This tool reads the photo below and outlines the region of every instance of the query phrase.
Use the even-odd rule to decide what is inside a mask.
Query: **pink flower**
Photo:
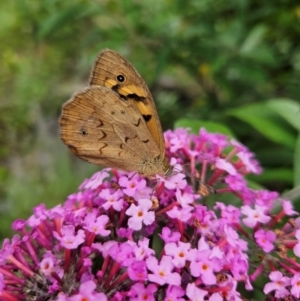
[[[123,199],[123,193],[119,190],[113,192],[112,193],[110,189],[104,189],[99,193],[99,197],[100,197],[105,200],[105,203],[102,204],[102,207],[107,210],[112,207],[113,209],[120,212],[123,207],[124,200]]]
[[[142,238],[138,243],[138,245],[136,245],[133,247],[133,251],[137,260],[142,260],[154,254],[155,253],[153,249],[149,248],[149,239],[145,238]]]
[[[187,295],[190,299],[191,300],[203,301],[206,299],[204,298],[208,293],[208,292],[199,288],[194,284],[196,283],[189,283],[187,286]]]
[[[53,259],[48,257],[49,258],[45,258],[41,261],[40,266],[41,272],[46,275],[50,275],[53,271],[54,265]]]
[[[266,215],[264,213],[266,209],[264,206],[256,205],[255,204],[255,209],[253,209],[249,206],[247,205],[241,207],[241,212],[248,217],[243,219],[244,224],[250,228],[253,228],[257,223],[261,223],[264,224],[270,221],[271,217]]]
[[[150,284],[146,287],[141,283],[136,283],[132,286],[131,291],[132,295],[133,295],[130,299],[130,300],[135,301],[147,300],[148,301],[155,301],[156,299],[154,294],[157,290],[157,288],[154,284]]]
[[[165,243],[174,242],[175,242],[179,241],[180,237],[180,233],[179,232],[171,231],[170,228],[166,227],[163,227],[162,230],[162,234],[159,234],[159,236],[163,239]]]
[[[149,274],[148,276],[149,280],[159,284],[160,285],[168,284],[173,285],[179,285],[181,280],[180,275],[177,273],[171,271],[174,269],[174,265],[172,263],[172,258],[169,256],[163,256],[160,262],[160,264],[158,264],[158,260],[154,257],[150,257],[146,259],[147,268],[154,274]]]
[[[255,232],[254,236],[258,245],[267,253],[271,252],[274,248],[273,242],[275,241],[276,237],[275,233],[271,231],[266,231],[262,229],[259,229],[259,230]]]
[[[177,244],[173,243],[167,243],[165,246],[165,251],[166,255],[170,255],[173,259],[172,258],[172,263],[173,263],[175,267],[181,268],[184,267],[189,254],[189,251],[191,247],[190,243],[184,243],[179,241]]]
[[[185,295],[185,291],[179,286],[175,286],[169,285],[166,291],[165,301],[184,301],[186,300],[180,297],[183,297]]]
[[[177,189],[176,193],[176,197],[179,204],[183,207],[187,207],[194,202],[195,198],[195,195],[191,193],[183,192],[181,190]]]
[[[63,226],[61,229],[61,236],[56,232],[54,231],[53,233],[54,237],[55,237],[60,241],[61,245],[67,249],[74,249],[84,242],[85,236],[84,231],[82,230],[78,230],[77,234],[75,234],[75,227],[71,225],[67,225],[69,226]]]
[[[293,251],[296,256],[300,257],[300,230],[296,230],[295,237],[297,238],[298,242],[295,246],[294,245]]]
[[[287,277],[283,276],[281,272],[277,271],[275,271],[270,273],[269,278],[273,281],[268,283],[264,286],[264,290],[263,290],[265,294],[269,294],[271,291],[275,291],[275,297],[280,298],[284,297],[289,295],[289,291],[290,290],[286,289],[286,286],[290,285],[290,279]]]
[[[225,181],[228,185],[233,191],[240,191],[246,188],[247,183],[243,176],[242,175],[237,173],[238,174],[232,175],[230,175],[230,174],[225,177]]]
[[[109,235],[111,231],[110,230],[106,230],[105,227],[109,220],[108,216],[106,215],[101,215],[97,217],[97,216],[96,212],[92,212],[87,214],[84,220],[85,225],[84,229],[85,229],[92,233],[99,234],[103,236],[107,236]]]
[[[130,279],[136,281],[146,281],[148,278],[147,270],[145,261],[139,260],[141,261],[136,261],[131,264],[128,268],[128,274]]]
[[[164,183],[165,187],[169,189],[173,189],[177,188],[180,189],[184,189],[187,185],[187,181],[185,180],[186,176],[184,174],[177,171],[178,172],[168,177],[164,178],[158,175],[157,176],[158,180],[163,183]],[[176,172],[175,170],[174,172]]]
[[[104,170],[95,173],[91,178],[84,181],[79,188],[82,189],[95,189],[100,186],[105,178],[109,177],[109,173],[107,171],[111,170],[109,169],[102,169]]]
[[[155,219],[155,216],[153,211],[149,211],[153,205],[151,201],[147,199],[141,199],[138,201],[138,205],[133,204],[126,210],[126,214],[132,218],[129,218],[128,223],[129,227],[133,229],[134,230],[139,230],[142,228],[142,224],[149,225],[153,223]]]
[[[108,254],[117,262],[123,265],[128,267],[129,266],[135,261],[135,258],[133,252],[133,244],[132,244],[128,242],[123,242],[125,243],[117,243],[112,245],[108,250]]]
[[[216,283],[216,276],[214,275],[214,271],[219,271],[221,268],[219,261],[209,257],[211,256],[211,250],[206,250],[202,251],[194,250],[194,255],[191,256],[191,264],[190,266],[191,274],[196,277],[201,277],[202,282],[205,284],[209,284],[211,285]]]
[[[223,203],[217,202],[214,208],[216,209],[220,209],[221,211],[221,216],[225,223],[228,224],[238,224],[240,219],[241,213],[240,209],[236,207],[231,205],[227,205],[227,206]]]
[[[224,234],[226,235],[226,239],[229,244],[236,249],[247,250],[247,242],[241,239],[237,231],[235,230],[230,226],[225,224],[224,227]]]
[[[257,163],[256,161],[252,159],[253,155],[254,154],[248,151],[241,151],[235,155],[238,157],[239,157],[247,171],[256,174],[260,173],[260,168],[258,168]]]
[[[95,292],[96,286],[95,282],[94,282],[91,280],[84,282],[80,285],[78,294],[68,298],[69,301],[83,301],[81,300],[90,301],[107,301],[107,297],[102,293],[99,293]]]
[[[264,190],[257,190],[255,191],[251,191],[253,192],[253,196],[251,196],[255,198],[255,204],[258,205],[266,207],[266,209],[270,209],[274,205],[274,201],[278,198],[279,194],[277,192]]]
[[[299,299],[300,297],[300,273],[297,273],[292,277],[291,282],[291,294],[297,298]]]
[[[180,209],[178,206],[174,206],[172,209],[167,212],[167,215],[172,218],[177,219],[184,222],[188,221],[191,217],[192,215],[191,211],[193,210],[193,207],[189,206],[187,206],[183,208]]]
[[[28,224],[33,227],[38,225],[48,217],[49,213],[50,212],[47,212],[45,204],[41,204],[34,208],[34,215],[31,216],[28,221]],[[19,220],[18,220],[16,225],[16,221],[14,224],[14,229],[17,229],[18,225],[22,227],[22,225],[20,225],[21,221]],[[20,229],[19,227],[18,230]]]
[[[293,215],[299,215],[299,213],[298,212],[294,210],[293,205],[289,200],[280,199],[279,201],[281,202],[283,209],[286,215],[290,216]]]
[[[48,209],[42,204],[35,208],[33,216],[26,220],[16,220],[12,228],[19,233],[10,240],[5,239],[0,254],[0,301],[25,301],[32,295],[37,301],[46,299],[59,301],[78,300],[109,300],[114,301],[137,300],[197,300],[220,301],[224,298],[231,300],[240,300],[246,296],[245,290],[259,290],[258,278],[261,284],[271,267],[270,282],[264,286],[266,298],[284,298],[289,294],[299,300],[300,274],[300,218],[291,220],[290,215],[296,215],[291,202],[280,198],[277,192],[249,188],[244,176],[245,172],[259,172],[260,167],[247,148],[228,139],[224,135],[208,133],[202,128],[199,135],[193,135],[182,129],[165,132],[166,157],[174,167],[173,176],[163,178],[157,183],[157,177],[145,178],[133,172],[128,173],[115,170],[109,175],[107,170],[97,173],[81,185],[81,190],[69,196],[64,204]],[[195,192],[199,183],[207,184],[215,190],[217,194],[200,195]],[[226,198],[230,205],[220,202]],[[259,253],[265,260],[257,260]]]
[[[167,139],[169,138],[170,148],[171,152],[175,152],[182,148],[184,148],[187,144],[188,136],[186,131],[182,131],[182,129],[177,129],[175,134],[170,131],[165,134],[166,136],[171,135]]]
[[[217,158],[215,164],[218,169],[223,170],[227,172],[228,172],[228,174],[233,176],[236,175],[236,170],[233,165],[229,162],[221,158]]]
[[[122,176],[119,180],[119,185],[123,187],[123,190],[126,195],[130,196],[134,196],[137,191],[142,190],[146,187],[146,183],[145,179],[143,179],[136,173],[131,173],[127,176]]]

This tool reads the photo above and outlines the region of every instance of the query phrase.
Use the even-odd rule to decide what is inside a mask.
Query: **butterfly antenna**
[[[191,179],[191,183],[192,187],[194,187],[196,193],[201,195],[205,197],[212,194],[217,194],[217,192],[215,188],[210,185],[206,183],[205,179],[205,175],[203,172],[200,177],[200,175],[199,172],[195,169],[193,173],[193,174],[185,170],[184,173],[186,176],[187,177]],[[184,166],[188,166],[190,164],[187,164],[189,163],[181,165],[184,167]]]

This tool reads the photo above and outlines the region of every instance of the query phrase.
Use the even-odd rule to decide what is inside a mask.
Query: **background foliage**
[[[287,193],[296,201],[299,196],[299,189],[293,188],[300,184],[300,83],[300,6],[299,1],[276,0],[272,1],[244,0],[154,0],[150,1],[88,0],[61,1],[57,0],[2,0],[0,4],[0,83],[0,225],[0,237],[8,237],[11,221],[16,218],[28,217],[34,205],[44,202],[49,207],[62,202],[68,194],[75,191],[78,185],[98,168],[73,157],[60,140],[57,122],[62,104],[74,93],[86,86],[91,67],[99,51],[108,47],[121,53],[129,59],[140,72],[153,92],[164,129],[173,128],[174,124],[190,126],[197,132],[200,126],[230,134],[248,146],[257,156],[265,170],[264,175],[250,179],[267,188]]]

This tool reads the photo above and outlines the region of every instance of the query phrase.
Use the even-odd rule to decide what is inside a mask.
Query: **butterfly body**
[[[112,167],[128,171],[136,171],[146,176],[151,176],[157,174],[164,176],[170,173],[170,167],[165,157],[165,148],[162,130],[153,99],[146,85],[139,74],[129,62],[116,52],[109,50],[104,50],[99,55],[91,74],[89,87],[73,96],[63,107],[60,122],[62,140],[66,143],[74,154],[87,161],[98,165]]]

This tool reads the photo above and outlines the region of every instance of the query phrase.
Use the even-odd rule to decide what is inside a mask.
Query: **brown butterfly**
[[[163,176],[171,174],[171,168],[165,157],[165,144],[162,129],[153,98],[147,86],[137,71],[124,57],[112,50],[108,49],[101,51],[92,70],[88,88],[76,94],[63,106],[60,120],[61,138],[74,154],[87,161],[98,165],[120,169],[127,171],[136,171],[146,176],[158,174]]]

